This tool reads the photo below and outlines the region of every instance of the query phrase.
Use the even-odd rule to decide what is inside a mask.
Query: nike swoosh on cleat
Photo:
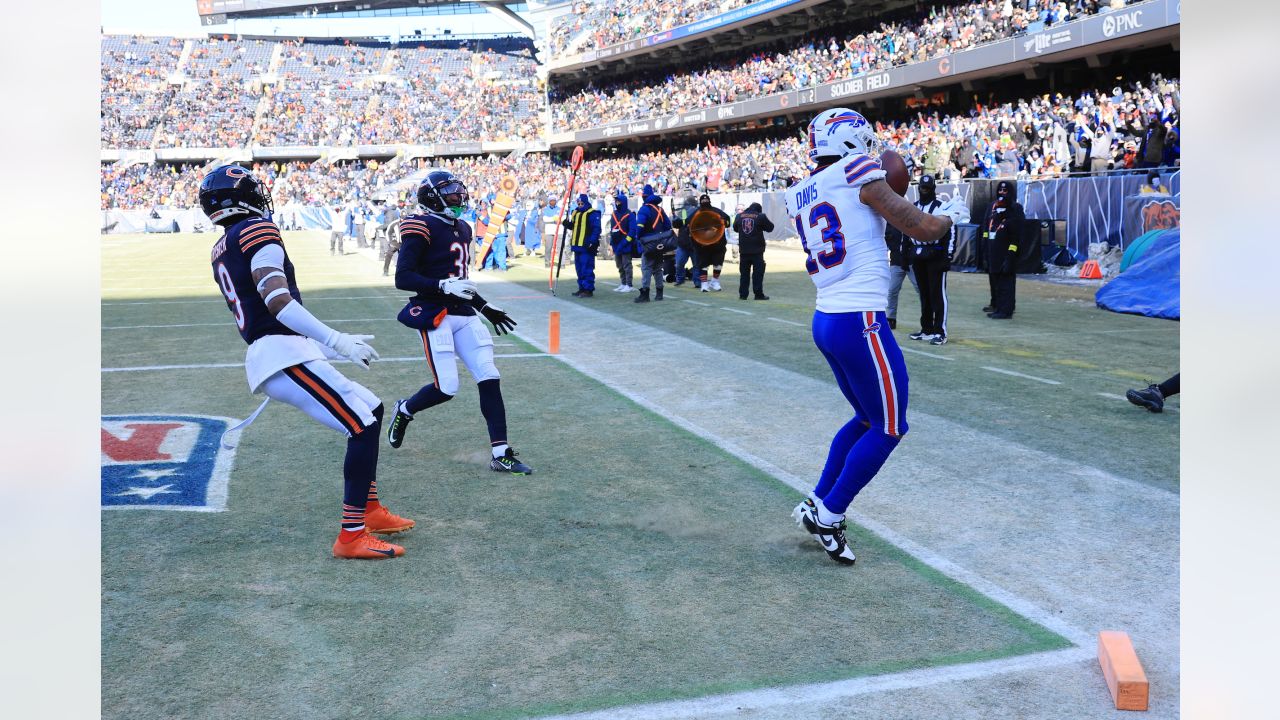
[[[372,548],[367,548],[372,551],[392,558],[395,554],[395,550],[380,550]]]

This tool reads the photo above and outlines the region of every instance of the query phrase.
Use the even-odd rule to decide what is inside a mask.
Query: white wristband
[[[326,346],[332,346],[339,333],[317,319],[300,303],[296,301],[291,301],[276,314],[276,319],[290,329],[308,337]]]

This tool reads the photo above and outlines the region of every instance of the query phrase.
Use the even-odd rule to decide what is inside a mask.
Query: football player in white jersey
[[[818,289],[813,326],[814,343],[827,359],[842,393],[855,410],[852,419],[835,433],[821,477],[809,497],[794,509],[793,516],[838,563],[853,564],[856,558],[845,538],[844,514],[853,497],[873,478],[907,431],[908,377],[903,357],[885,317],[890,272],[883,238],[886,220],[917,241],[933,242],[950,231],[951,219],[927,214],[897,194],[887,183],[879,159],[879,141],[866,118],[851,109],[835,108],[816,115],[808,129],[809,159],[815,166],[809,177],[786,190],[786,205],[808,256],[805,267]]]

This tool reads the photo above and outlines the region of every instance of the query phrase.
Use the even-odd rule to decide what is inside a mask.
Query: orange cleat
[[[409,530],[415,526],[415,521],[391,513],[385,506],[379,505],[378,509],[367,512],[364,520],[367,530],[372,533],[385,534],[393,534]]]
[[[333,549],[333,557],[347,559],[382,559],[404,555],[404,550],[401,546],[385,542],[371,535],[367,531],[363,530],[353,535],[355,536],[345,543],[341,534],[334,544]]]

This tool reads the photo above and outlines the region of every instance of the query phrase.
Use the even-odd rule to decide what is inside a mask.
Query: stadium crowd
[[[965,114],[918,113],[912,120],[877,121],[877,131],[886,145],[902,154],[918,173],[929,173],[946,182],[975,177],[1048,177],[1070,172],[1097,172],[1177,165],[1180,159],[1180,81],[1156,76],[1119,86],[1071,95],[1043,95],[1014,102],[973,107]],[[713,192],[780,189],[808,172],[806,151],[798,129],[792,128],[779,135],[718,146],[709,142],[694,147],[653,149],[638,154],[596,155],[584,166],[581,189],[598,198],[621,188],[632,191],[648,183],[664,195],[686,186]],[[373,159],[365,163],[267,163],[256,167],[274,187],[278,200],[322,205],[351,197],[366,198],[432,162],[424,159],[392,168]],[[198,168],[167,165],[135,165],[124,170],[105,164],[102,179],[102,208],[193,207],[199,178]],[[441,159],[433,162],[462,176],[478,199],[490,193],[503,174],[515,174],[523,196],[556,195],[560,190],[564,172],[550,163],[546,155],[530,153],[516,159],[473,156]]]
[[[828,31],[801,41],[789,40],[767,49],[759,49],[719,59],[700,68],[672,73],[648,73],[608,84],[590,85],[574,92],[551,92],[553,123],[557,129],[581,128],[656,115],[666,115],[775,93],[804,88],[894,66],[918,62],[1022,33],[1030,26],[1051,25],[1074,20],[1109,6],[1124,5],[1128,0],[1057,0],[983,0],[957,5],[931,6],[928,12],[903,21],[879,22],[865,19],[837,32]]]
[[[161,114],[174,98],[167,78],[176,69],[183,47],[183,42],[172,38],[153,38],[105,36],[102,43],[101,68],[101,140],[104,147],[150,147]]]
[[[553,56],[562,54],[571,40],[586,32],[589,36],[579,49],[599,48],[650,35],[750,4],[753,0],[671,0],[660,3],[643,0],[606,0],[602,2],[575,1],[570,12],[556,19],[550,33],[551,50]]]
[[[526,140],[539,136],[544,102],[531,50],[493,40],[502,52],[454,47],[388,47],[221,39],[194,40],[188,57],[180,63],[185,41],[173,38],[102,36],[101,145],[108,148],[243,147],[250,145],[331,145]],[[272,68],[272,54],[280,47],[279,65]]]

